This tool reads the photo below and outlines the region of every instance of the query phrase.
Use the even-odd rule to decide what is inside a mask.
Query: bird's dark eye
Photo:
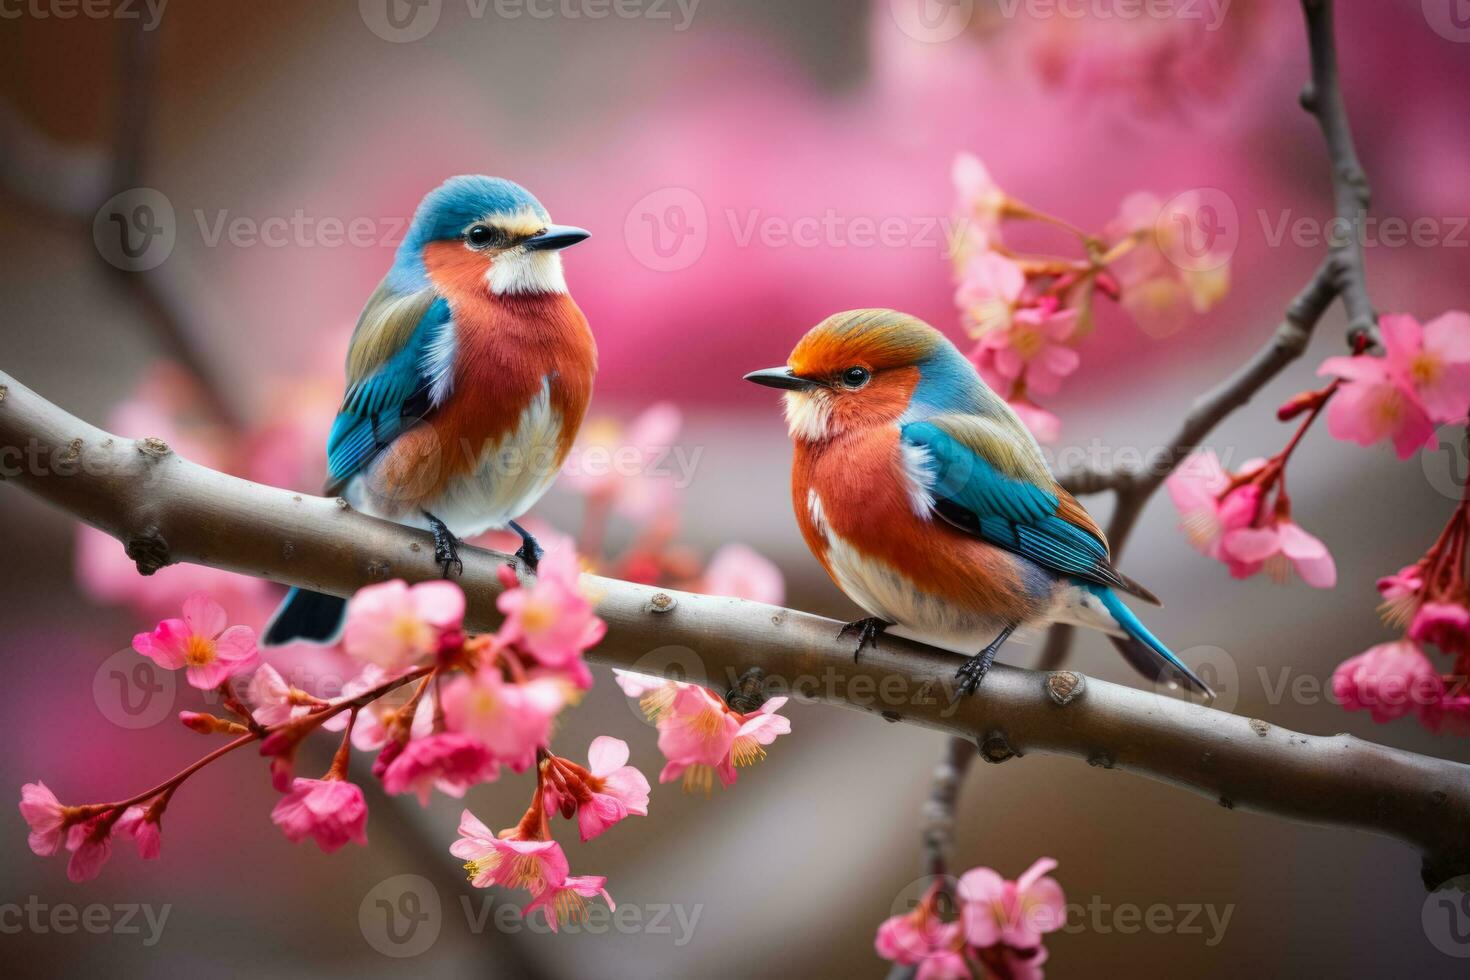
[[[859,366],[853,366],[842,373],[842,380],[845,386],[852,389],[862,388],[870,380],[871,374],[867,369]]]
[[[478,248],[485,248],[495,243],[501,236],[496,229],[484,224],[475,224],[465,234],[466,240],[471,247]]]

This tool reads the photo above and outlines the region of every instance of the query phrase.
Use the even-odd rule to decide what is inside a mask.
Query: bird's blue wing
[[[1059,486],[1043,486],[1025,478],[1009,475],[988,460],[981,434],[971,433],[968,440],[934,421],[920,421],[905,425],[901,431],[903,443],[924,453],[935,512],[948,522],[984,540],[1059,573],[1153,599],[1152,595],[1111,567],[1105,541],[1082,509]]]
[[[353,340],[353,356],[349,360],[349,386],[328,438],[328,494],[337,493],[346,482],[405,430],[430,411],[434,368],[432,353],[452,328],[448,305],[441,297],[433,297],[417,304],[396,303],[397,318],[383,317],[371,322],[372,301]],[[404,311],[417,318],[411,323],[404,323]],[[364,355],[364,345],[376,345],[376,350]],[[355,365],[361,376],[351,378]]]

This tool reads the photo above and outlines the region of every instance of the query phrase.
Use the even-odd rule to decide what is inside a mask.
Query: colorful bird
[[[938,331],[912,316],[888,310],[860,310],[836,314],[812,329],[793,350],[786,366],[753,372],[745,380],[784,390],[786,417],[795,448],[792,482],[793,504],[805,541],[840,589],[871,615],[842,629],[858,635],[858,653],[888,627],[898,625],[914,637],[952,649],[980,651],[958,669],[961,694],[974,692],[1004,641],[1018,628],[1067,623],[1104,631],[1133,666],[1152,679],[1170,678],[1213,697],[1207,685],[1145,627],[1117,595],[1118,590],[1157,604],[1153,594],[1112,568],[1104,532],[1050,473],[1035,440],[1006,402],[988,388],[965,357]]]
[[[445,576],[460,566],[457,539],[508,525],[523,538],[517,555],[533,569],[541,553],[536,541],[513,521],[540,498],[556,477],[582,422],[596,371],[596,347],[585,317],[568,293],[559,251],[589,237],[584,229],[554,224],[537,198],[512,181],[484,176],[457,176],[428,194],[419,206],[393,264],[363,310],[348,348],[346,392],[328,439],[327,495],[339,495],[361,512],[431,531]],[[264,642],[275,645],[294,639],[329,641],[341,631],[344,599],[293,589],[267,627]]]

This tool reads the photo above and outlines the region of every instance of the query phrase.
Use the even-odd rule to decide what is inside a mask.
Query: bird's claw
[[[958,692],[961,696],[974,694],[983,680],[993,662],[994,656],[994,651],[988,651],[970,658],[956,670],[956,677],[959,681]]]
[[[441,577],[447,579],[451,577],[451,569],[459,576],[463,576],[463,564],[458,551],[458,541],[443,522],[431,514],[426,514],[434,540],[434,554],[441,571]]]
[[[855,663],[866,646],[876,646],[877,641],[892,624],[887,621],[877,617],[868,617],[859,620],[847,623],[840,629],[838,636],[839,640],[854,634],[858,635],[858,643],[854,655]]]
[[[538,570],[539,562],[545,553],[533,535],[528,532],[514,521],[507,526],[521,537],[522,544],[513,554],[533,573]]]

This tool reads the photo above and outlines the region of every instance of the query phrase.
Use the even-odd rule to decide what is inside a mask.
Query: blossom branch
[[[1377,343],[1377,321],[1367,292],[1360,232],[1369,202],[1369,188],[1353,143],[1338,77],[1332,0],[1303,0],[1311,62],[1311,78],[1301,94],[1301,105],[1318,120],[1329,150],[1335,215],[1354,232],[1332,243],[1328,255],[1304,289],[1295,297],[1269,341],[1238,370],[1194,402],[1173,438],[1139,467],[1085,468],[1059,475],[1061,484],[1079,495],[1113,490],[1117,501],[1106,531],[1115,556],[1121,552],[1152,494],[1222,421],[1249,401],[1304,352],[1318,323],[1335,300],[1341,299],[1349,320],[1349,343],[1356,349]],[[1041,670],[1061,667],[1070,650],[1074,632],[1069,626],[1051,629],[1039,660]]]
[[[609,630],[592,659],[637,670],[689,676],[691,660],[711,685],[730,684],[753,665],[763,669],[768,689],[779,687],[809,699],[879,713],[886,719],[922,725],[976,742],[985,760],[999,763],[1032,751],[1061,754],[1179,785],[1226,806],[1393,836],[1422,851],[1425,880],[1436,883],[1470,870],[1470,767],[1362,742],[1349,736],[1306,736],[1180,700],[1062,672],[1044,673],[996,664],[975,696],[954,696],[955,655],[898,637],[885,637],[856,662],[833,620],[758,603],[672,591],[587,575]],[[440,574],[428,534],[356,513],[343,503],[250,483],[183,460],[158,439],[129,440],[97,430],[0,372],[0,462],[6,479],[119,539],[144,575],[173,562],[193,562],[343,596],[383,579],[430,580]],[[468,546],[462,550],[467,630],[487,630],[497,623],[498,570],[515,558]],[[662,669],[650,652],[686,649],[689,656]]]

